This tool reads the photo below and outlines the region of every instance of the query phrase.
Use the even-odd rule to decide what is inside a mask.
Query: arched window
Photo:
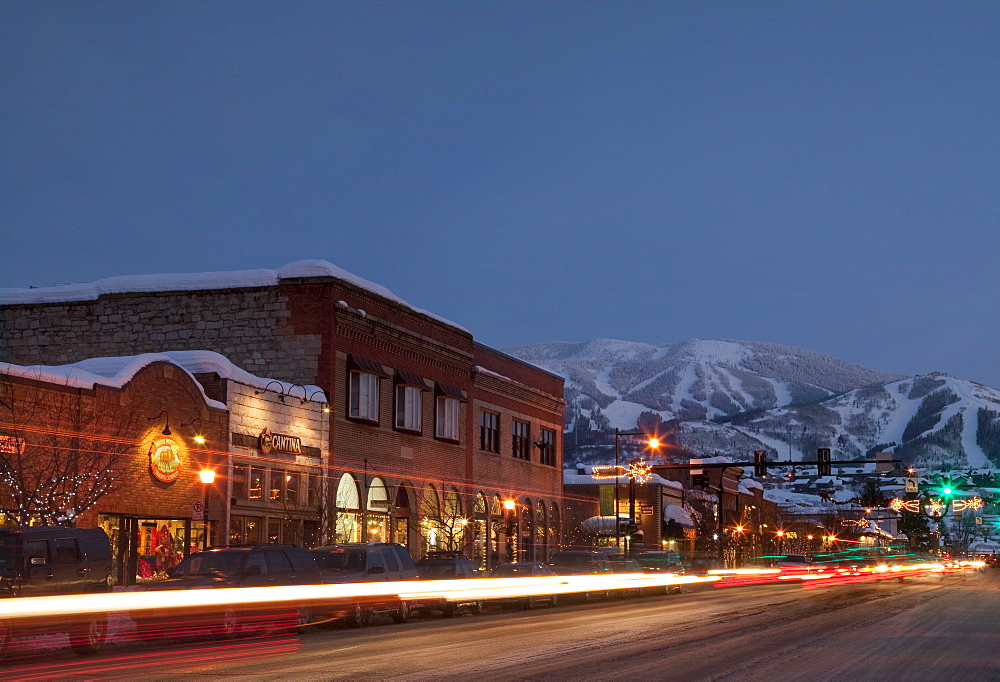
[[[521,518],[517,561],[534,561],[533,524],[534,509],[531,499],[525,498],[520,507],[520,518]]]
[[[404,482],[399,485],[396,491],[393,513],[393,541],[406,547],[411,548],[410,531],[410,523],[411,509],[415,503],[415,499],[412,487],[409,483]]]
[[[536,505],[535,516],[535,560],[544,562],[548,560],[549,555],[548,546],[548,527],[547,520],[546,505],[543,500],[539,500]]]
[[[341,478],[338,485],[336,497],[336,518],[335,541],[339,543],[344,542],[359,542],[361,538],[360,527],[360,508],[358,487],[356,479],[350,473],[345,473]]]
[[[475,501],[472,528],[473,560],[482,571],[490,568],[488,561],[487,550],[489,538],[488,532],[490,527],[487,510],[487,499],[484,493],[480,492],[476,495]]]
[[[441,502],[436,489],[433,485],[428,485],[423,491],[421,498],[420,509],[421,520],[420,525],[420,533],[422,541],[422,553],[443,549],[440,545],[441,535],[441,525],[442,511]]]
[[[550,552],[559,551],[562,540],[560,512],[557,503],[552,502],[550,511],[549,542]]]
[[[387,542],[389,538],[389,501],[388,490],[383,480],[379,477],[375,477],[370,481],[367,495],[365,524],[367,533],[366,538],[368,542]]]
[[[466,529],[468,524],[468,520],[463,513],[461,500],[456,489],[453,487],[444,494],[444,512],[441,519],[441,525],[444,536],[445,549],[452,551],[464,551]]]

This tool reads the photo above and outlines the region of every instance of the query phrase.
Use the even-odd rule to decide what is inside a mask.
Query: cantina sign
[[[270,433],[266,428],[259,437],[259,447],[262,452],[266,454],[273,452],[277,452],[300,455],[302,451],[301,440],[299,437]]]

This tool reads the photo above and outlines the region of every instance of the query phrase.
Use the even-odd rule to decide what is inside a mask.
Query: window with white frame
[[[418,432],[422,430],[422,412],[421,408],[422,392],[420,388],[405,384],[397,384],[396,389],[395,428]]]
[[[350,374],[349,397],[349,410],[348,414],[351,418],[378,421],[379,385],[378,376],[370,373],[353,370]]]
[[[439,396],[436,400],[436,418],[435,437],[455,441],[459,441],[459,425],[460,401],[454,398],[443,396]]]

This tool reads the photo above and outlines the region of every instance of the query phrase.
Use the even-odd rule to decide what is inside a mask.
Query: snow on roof
[[[764,486],[759,482],[750,478],[741,480],[741,487],[748,489],[759,489],[763,490]]]
[[[466,329],[452,322],[409,304],[384,287],[357,276],[325,260],[303,260],[291,263],[276,270],[262,269],[220,272],[136,275],[109,277],[92,282],[33,288],[0,288],[0,305],[38,304],[93,300],[107,294],[182,291],[262,287],[277,285],[283,279],[314,277],[333,277],[339,279],[467,333]]]
[[[776,503],[781,507],[785,508],[794,507],[808,507],[825,508],[831,506],[831,503],[818,496],[804,493],[798,493],[785,489],[770,489],[765,491],[765,498]]]
[[[141,370],[147,366],[156,362],[168,362],[175,365],[190,375],[192,371],[176,362],[166,354],[141,354],[141,355],[112,358],[96,358],[72,364],[56,366],[24,366],[7,363],[0,363],[0,373],[77,388],[92,390],[98,385],[121,389]],[[211,407],[222,410],[228,409],[225,404],[207,397],[202,386],[192,377],[193,383],[197,386],[206,402]]]
[[[279,385],[282,393],[292,397],[308,399],[318,403],[327,403],[326,396],[320,387],[313,385],[300,385],[254,375],[238,367],[223,355],[212,351],[202,350],[193,351],[171,351],[160,353],[141,354],[136,356],[92,358],[75,363],[65,367],[79,367],[91,373],[103,376],[113,376],[120,372],[121,368],[138,359],[148,359],[147,364],[158,360],[172,362],[192,374],[207,373],[215,373],[223,378],[235,381],[256,388],[265,389],[270,386]]]
[[[664,507],[663,516],[663,521],[668,521],[672,520],[683,526],[695,529],[695,525],[688,511],[679,505],[669,504]]]
[[[216,352],[204,350],[174,351],[124,356],[90,358],[71,364],[55,366],[21,366],[4,363],[0,364],[0,371],[11,375],[50,382],[77,388],[93,389],[96,384],[121,389],[144,367],[157,362],[166,362],[177,366],[190,375],[205,373],[215,373],[223,378],[264,390],[278,386],[283,394],[321,404],[327,403],[326,395],[320,387],[313,385],[300,385],[254,375],[236,366],[226,357]],[[219,409],[227,409],[226,404],[205,397],[208,404]],[[199,383],[195,381],[203,395],[204,391]]]
[[[733,462],[732,458],[726,456],[716,455],[716,456],[697,459],[692,459],[691,464],[695,465],[700,462],[701,463],[731,463]]]
[[[477,365],[474,369],[479,373],[495,377],[508,383],[516,385],[540,395],[548,396],[557,400],[562,400],[561,396],[555,396],[531,386],[522,383],[481,366]],[[539,368],[545,371],[549,371],[543,368]],[[518,362],[524,362],[519,360],[518,360]]]

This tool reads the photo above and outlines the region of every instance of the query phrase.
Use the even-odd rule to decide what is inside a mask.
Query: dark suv
[[[0,527],[0,598],[8,598],[110,592],[113,586],[113,569],[110,542],[103,529],[48,527]],[[103,647],[107,634],[107,616],[104,612],[80,615],[69,619],[63,616],[58,620],[19,620],[13,624],[0,616],[0,659],[9,651],[12,636],[47,633],[68,632],[72,649],[81,654],[95,653]]]
[[[311,553],[322,575],[322,580],[325,584],[416,580],[420,576],[405,546],[393,543],[342,543],[313,549]],[[388,614],[396,623],[408,620],[412,604],[398,598],[380,597],[362,601],[345,602],[342,608],[332,610],[330,615],[340,616],[351,626],[363,626],[378,614]]]
[[[175,567],[168,570],[168,579],[143,585],[142,591],[186,590],[195,589],[317,585],[321,583],[320,571],[308,550],[297,545],[262,544],[213,547],[191,554]],[[204,612],[186,611],[180,614],[169,610],[161,612],[139,611],[130,614],[142,636],[153,636],[170,631],[179,625],[188,635],[209,633],[235,636],[239,631],[259,622],[286,622],[296,627],[303,627],[313,620],[317,608],[311,604],[260,606],[232,604]],[[184,622],[175,623],[178,618]]]
[[[460,552],[440,551],[430,551],[415,565],[421,580],[439,580],[481,578],[485,577],[470,559]],[[460,608],[466,607],[474,614],[481,613],[484,609],[484,600],[454,600],[427,604],[420,609],[425,613],[435,609],[441,610],[446,617],[455,616]]]
[[[566,550],[554,553],[549,561],[549,568],[558,575],[609,575],[613,573],[613,568],[607,552],[596,550]],[[584,598],[589,601],[600,598],[608,598],[611,594],[607,591],[592,591],[584,593]]]

